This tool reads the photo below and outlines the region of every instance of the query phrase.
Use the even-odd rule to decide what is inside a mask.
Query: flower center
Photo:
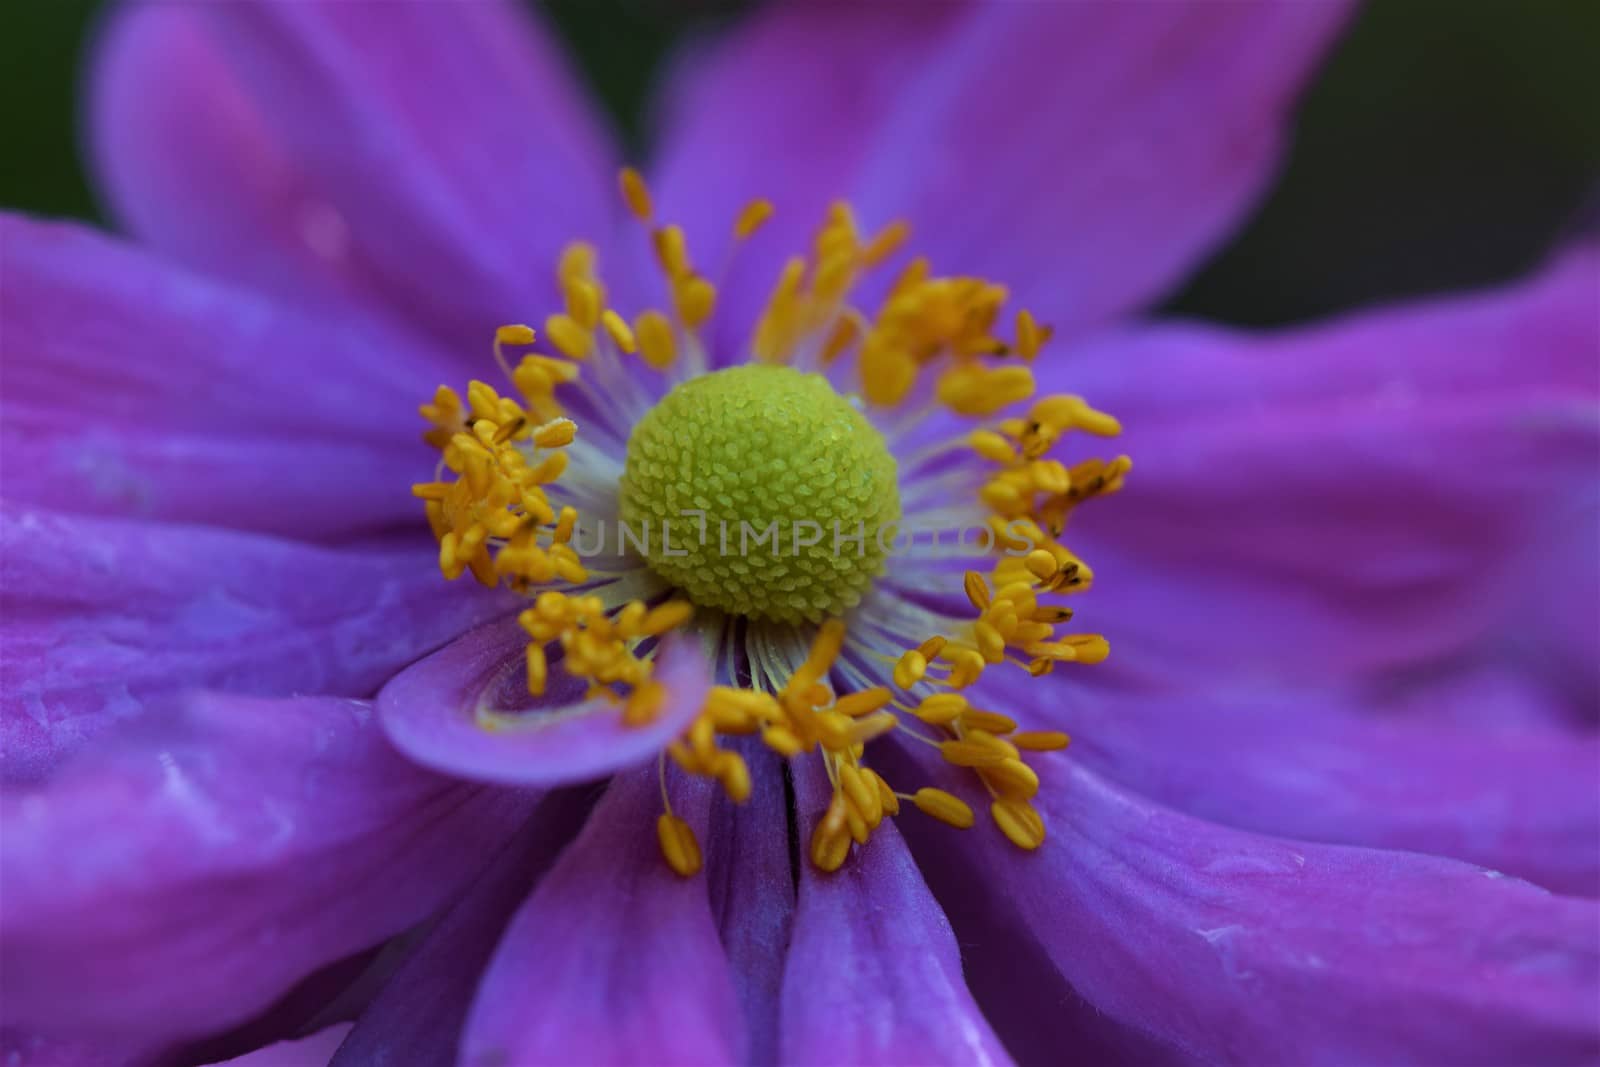
[[[684,592],[695,604],[749,617],[787,622],[815,622],[853,607],[882,570],[894,523],[900,518],[896,465],[877,429],[822,376],[783,366],[748,364],[691,379],[675,387],[636,425],[630,437],[620,489],[621,519],[654,571]]]

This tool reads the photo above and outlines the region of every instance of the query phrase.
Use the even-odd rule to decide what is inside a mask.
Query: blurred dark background
[[[1168,305],[1176,311],[1254,325],[1284,322],[1381,299],[1492,282],[1517,275],[1539,260],[1552,241],[1592,226],[1600,215],[1600,3],[1584,0],[1372,0],[1305,99],[1290,163],[1277,189],[1239,238]],[[77,157],[76,83],[85,39],[103,0],[6,0],[0,7],[0,109],[5,140],[0,205],[44,214],[100,218]],[[737,16],[742,4],[663,0],[571,0],[546,6],[637,151],[645,152],[641,113],[658,64],[677,39]]]

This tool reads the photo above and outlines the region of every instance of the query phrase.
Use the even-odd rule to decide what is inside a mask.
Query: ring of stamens
[[[973,616],[949,620],[915,647],[884,654],[881,685],[841,659],[848,627],[838,616],[821,620],[805,659],[781,678],[755,671],[749,686],[716,686],[692,723],[661,755],[663,811],[657,826],[663,858],[681,876],[699,871],[702,856],[691,827],[671,810],[666,766],[716,781],[735,803],[751,795],[750,766],[719,739],[753,734],[781,757],[820,757],[834,792],[808,843],[810,861],[834,871],[905,800],[925,814],[963,830],[976,822],[970,806],[943,789],[896,792],[863,758],[870,742],[891,732],[935,748],[946,763],[971,771],[990,796],[990,817],[1005,836],[1024,850],[1040,847],[1047,829],[1031,802],[1041,786],[1026,754],[1067,747],[1065,733],[1021,730],[1011,716],[972,705],[966,693],[990,667],[1009,665],[1039,678],[1063,663],[1094,665],[1110,653],[1103,636],[1060,631],[1074,613],[1057,599],[1088,590],[1093,574],[1059,539],[1077,505],[1120,489],[1131,465],[1126,456],[1066,464],[1049,454],[1072,435],[1116,436],[1121,426],[1077,396],[1039,397],[1024,412],[975,429],[959,443],[993,468],[975,495],[989,517],[996,557],[986,571],[966,571],[963,585]],[[621,172],[622,199],[647,230],[666,285],[666,311],[645,308],[630,320],[608,305],[592,247],[573,243],[557,266],[565,306],[543,324],[553,354],[525,353],[513,367],[507,352],[536,342],[529,326],[506,326],[497,333],[493,353],[515,397],[474,380],[465,399],[443,385],[421,410],[430,427],[424,438],[441,453],[435,479],[414,486],[439,545],[439,566],[448,579],[470,573],[485,585],[503,585],[531,599],[524,613],[529,692],[545,692],[554,646],[561,648],[560,669],[587,682],[589,697],[614,702],[625,724],[654,720],[667,695],[652,677],[654,644],[665,632],[696,624],[698,604],[757,618],[810,620],[847,613],[882,560],[853,569],[835,587],[822,574],[805,574],[794,602],[757,603],[758,582],[719,602],[716,590],[656,557],[649,563],[690,596],[651,605],[577,590],[593,580],[572,543],[578,512],[551,504],[550,489],[564,476],[578,427],[563,411],[557,392],[580,387],[580,364],[597,354],[636,355],[652,372],[673,373],[682,354],[701,351],[701,332],[715,313],[717,287],[694,267],[682,230],[656,221],[651,194],[636,171]],[[927,398],[961,416],[986,420],[1034,397],[1031,365],[1051,334],[1025,310],[1016,315],[1010,341],[997,335],[1007,290],[982,278],[934,276],[926,259],[909,262],[872,316],[849,302],[858,280],[896,254],[910,232],[902,222],[863,238],[847,205],[832,206],[809,254],[786,262],[750,342],[751,360],[786,382],[796,362],[837,370],[851,359],[859,397],[869,410],[892,411]],[[869,430],[850,437],[867,496],[894,500],[894,463],[867,422],[818,377],[812,411]],[[659,512],[683,501],[661,488],[670,482],[693,502],[696,462],[682,475],[644,472],[631,446],[620,502],[624,513]],[[683,461],[672,443],[685,424],[670,415],[675,390],[637,428],[670,463]],[[744,207],[733,224],[736,242],[752,237],[774,212],[759,199]],[[679,387],[717,391],[719,374]],[[755,380],[745,369],[722,383]]]

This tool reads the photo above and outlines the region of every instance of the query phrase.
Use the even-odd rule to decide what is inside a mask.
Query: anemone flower
[[[9,1052],[34,1062],[201,1060],[356,1019],[310,1048],[341,1063],[1551,1062],[1597,1055],[1600,830],[1596,783],[1597,261],[1585,245],[1509,287],[1266,334],[1134,318],[1234,228],[1273,176],[1294,97],[1346,18],[1340,5],[771,5],[683,59],[670,76],[650,178],[620,164],[553,47],[507,5],[480,3],[155,5],[116,12],[98,48],[90,93],[91,146],[107,198],[138,243],[13,216],[4,226],[4,1014]]]

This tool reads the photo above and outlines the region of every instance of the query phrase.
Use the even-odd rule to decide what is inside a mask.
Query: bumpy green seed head
[[[755,364],[730,368],[685,382],[668,393],[633,429],[620,486],[621,519],[640,538],[648,520],[650,539],[645,556],[653,569],[697,604],[755,618],[792,622],[820,620],[855,605],[884,566],[879,540],[888,546],[900,514],[896,465],[877,429],[821,376],[784,367]],[[705,544],[699,519],[684,511],[705,511]],[[662,543],[662,522],[671,523],[668,545]]]

